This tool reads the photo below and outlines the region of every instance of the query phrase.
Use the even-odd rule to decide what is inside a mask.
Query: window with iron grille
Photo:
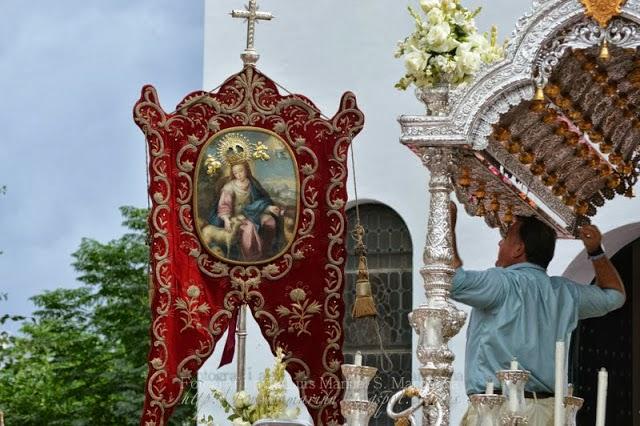
[[[356,223],[356,211],[354,207],[347,211],[348,227],[348,258],[345,270],[346,282],[344,298],[347,310],[344,321],[345,339],[344,346],[345,362],[352,363],[354,354],[358,350],[362,352],[363,364],[378,368],[377,374],[371,382],[369,389],[369,400],[378,402],[378,410],[370,425],[381,426],[394,425],[386,414],[386,403],[393,393],[407,386],[411,380],[412,346],[412,330],[408,321],[408,315],[412,309],[412,245],[409,231],[401,217],[392,209],[382,204],[363,204],[359,206],[361,224],[365,230],[365,241],[368,251],[367,259],[374,300],[378,311],[377,323],[379,324],[382,343],[393,364],[389,365],[381,350],[374,321],[370,318],[354,320],[349,313],[354,301],[358,262],[353,239],[351,235]]]

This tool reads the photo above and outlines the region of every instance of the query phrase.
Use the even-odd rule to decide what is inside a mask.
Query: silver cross
[[[255,33],[255,23],[259,20],[270,20],[274,18],[270,12],[262,12],[258,11],[257,0],[249,0],[249,4],[245,6],[245,10],[233,10],[230,15],[235,18],[242,18],[247,20],[247,41],[246,48],[241,57],[245,65],[253,65],[258,61],[259,57],[254,47]]]

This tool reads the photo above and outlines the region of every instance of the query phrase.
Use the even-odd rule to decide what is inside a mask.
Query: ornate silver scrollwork
[[[604,29],[591,19],[583,18],[583,19],[548,42],[539,54],[534,72],[534,81],[539,88],[546,85],[551,74],[566,51],[571,48],[584,49],[600,45],[605,41],[609,44],[622,48],[635,48],[640,46],[640,28],[637,23],[623,18],[616,18]]]
[[[430,391],[428,387],[419,392],[416,388],[403,389],[397,392],[391,397],[388,403],[386,412],[389,417],[394,420],[405,419],[409,421],[411,426],[417,426],[418,424],[414,416],[415,412],[422,407],[432,409],[436,413],[434,421],[427,423],[423,420],[423,424],[428,424],[436,426],[443,426],[445,411],[435,392],[435,391]],[[417,396],[419,400],[403,411],[395,412],[394,408],[399,401],[406,396]]]
[[[429,189],[431,194],[426,243],[424,253],[424,266],[420,269],[428,301],[411,313],[410,322],[420,337],[417,352],[423,382],[421,389],[433,391],[441,408],[436,410],[437,404],[426,406],[422,399],[403,412],[395,413],[392,408],[406,394],[404,390],[394,395],[387,407],[387,413],[394,419],[405,418],[415,425],[414,414],[422,407],[422,425],[432,425],[440,416],[443,424],[449,424],[449,392],[453,355],[447,345],[450,338],[457,333],[465,320],[465,314],[457,310],[448,298],[454,272],[452,266],[451,225],[448,214],[449,195],[452,190],[451,174],[456,152],[465,147],[480,151],[502,165],[516,181],[525,182],[530,190],[571,228],[576,224],[575,213],[549,192],[543,184],[534,179],[529,169],[488,142],[494,125],[500,121],[501,116],[523,101],[533,99],[535,83],[541,86],[546,82],[566,49],[596,46],[605,40],[613,46],[624,48],[640,46],[640,0],[628,0],[619,18],[614,19],[604,31],[585,17],[585,9],[578,0],[534,0],[532,10],[518,21],[503,61],[481,69],[470,86],[450,87],[447,108],[434,107],[427,109],[427,115],[406,115],[399,118],[402,133],[401,141],[419,156],[431,174]],[[523,419],[514,414],[511,418],[512,424],[521,424]]]

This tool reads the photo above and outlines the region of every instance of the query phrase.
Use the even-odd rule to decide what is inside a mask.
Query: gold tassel
[[[352,310],[352,316],[355,318],[360,318],[370,316],[377,316],[377,311],[372,294],[372,290],[368,272],[366,256],[360,254],[358,266],[358,273],[356,283],[356,295]]]
[[[539,86],[537,86],[535,92],[535,94],[533,100],[536,101],[544,101],[545,98],[544,91],[543,87]]]
[[[377,311],[372,294],[372,290],[368,270],[366,254],[367,250],[364,241],[364,235],[365,231],[363,226],[358,221],[353,232],[353,237],[355,241],[355,253],[359,256],[358,265],[358,272],[356,282],[356,291],[355,300],[352,309],[352,318],[359,318],[377,315]]]
[[[608,47],[608,43],[605,39],[601,45],[601,49],[599,54],[599,58],[603,60],[608,60],[610,56]]]

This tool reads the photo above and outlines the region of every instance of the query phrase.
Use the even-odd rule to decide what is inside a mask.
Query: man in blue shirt
[[[529,425],[553,425],[553,394],[555,379],[555,341],[563,341],[574,330],[579,319],[601,316],[622,306],[625,300],[625,290],[618,273],[601,248],[601,232],[593,225],[585,225],[578,231],[595,270],[596,285],[579,284],[565,278],[547,276],[546,269],[554,255],[556,236],[555,231],[534,217],[517,217],[500,242],[496,267],[483,271],[464,271],[455,243],[456,208],[452,202],[452,217],[455,273],[451,294],[451,298],[472,307],[467,333],[465,379],[467,395],[485,393],[486,381],[495,381],[495,371],[507,369],[512,358],[517,358],[521,368],[532,372],[526,387]],[[462,425],[475,425],[475,415],[469,408]]]

